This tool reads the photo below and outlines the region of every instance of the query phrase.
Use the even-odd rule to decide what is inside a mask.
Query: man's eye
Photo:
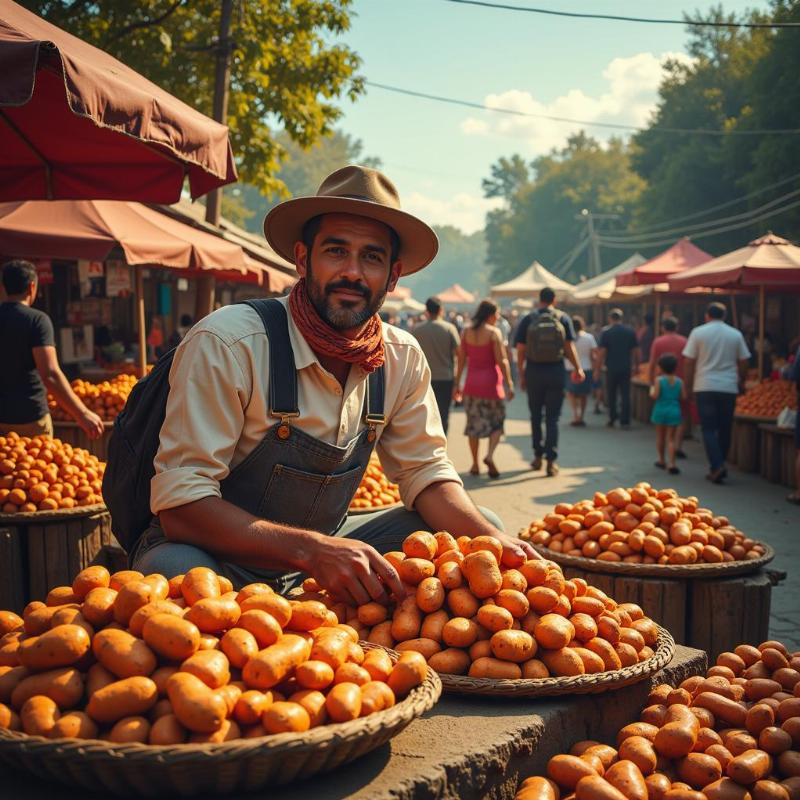
[[[336,255],[340,255],[345,253],[345,249],[343,247],[339,246],[328,247],[328,252]]]

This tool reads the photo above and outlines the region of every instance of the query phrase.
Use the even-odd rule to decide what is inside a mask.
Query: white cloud
[[[457,193],[445,200],[415,191],[404,197],[403,208],[407,211],[417,216],[430,224],[451,225],[461,229],[465,233],[470,234],[484,227],[486,212],[502,206],[502,200],[498,198],[485,199],[479,196],[466,193]]]
[[[657,102],[657,91],[663,76],[663,64],[669,58],[691,64],[691,58],[683,53],[664,53],[659,56],[646,51],[630,57],[613,59],[602,73],[607,83],[607,90],[596,96],[589,95],[579,89],[573,89],[549,102],[540,102],[528,91],[512,89],[500,93],[487,95],[484,101],[487,106],[521,111],[528,113],[637,126],[645,126]],[[562,145],[569,134],[585,128],[595,138],[606,139],[616,131],[577,124],[527,117],[487,113],[485,118],[470,117],[462,121],[460,130],[467,135],[487,136],[493,135],[524,140],[532,155],[539,155]]]

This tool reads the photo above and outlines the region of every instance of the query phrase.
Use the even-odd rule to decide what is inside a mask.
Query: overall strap
[[[386,421],[384,410],[385,386],[385,369],[383,365],[369,374],[368,379],[364,407],[364,418],[366,423],[372,428],[376,425],[383,425]]]
[[[269,412],[271,416],[286,419],[299,417],[297,381],[296,366],[289,336],[287,312],[283,304],[274,299],[257,299],[241,301],[256,311],[262,319],[268,339],[270,359],[269,394]]]

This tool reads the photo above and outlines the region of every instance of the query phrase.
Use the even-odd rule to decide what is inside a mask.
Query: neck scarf
[[[311,302],[307,293],[305,279],[300,279],[293,288],[289,297],[289,305],[293,320],[312,349],[317,353],[349,363],[359,365],[365,372],[370,373],[384,364],[385,356],[381,322],[377,314],[370,318],[358,337],[353,339],[344,336],[322,319]]]

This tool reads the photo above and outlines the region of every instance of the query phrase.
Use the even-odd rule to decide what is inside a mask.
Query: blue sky
[[[343,38],[363,59],[362,73],[368,80],[435,94],[538,113],[626,124],[643,125],[655,101],[665,55],[685,58],[687,35],[685,27],[564,18],[480,8],[435,0],[355,0],[352,29]],[[345,102],[340,128],[363,140],[366,154],[379,156],[400,191],[405,207],[433,223],[452,223],[469,232],[480,227],[490,203],[482,198],[480,184],[497,158],[517,152],[529,159],[562,145],[568,135],[581,126],[516,117],[432,102],[371,88],[356,104]],[[686,5],[672,0],[518,0],[517,4],[571,11],[675,18],[711,3]],[[723,0],[725,11],[740,12],[747,8],[767,9],[766,0]],[[609,131],[587,128],[595,136],[606,139]]]

